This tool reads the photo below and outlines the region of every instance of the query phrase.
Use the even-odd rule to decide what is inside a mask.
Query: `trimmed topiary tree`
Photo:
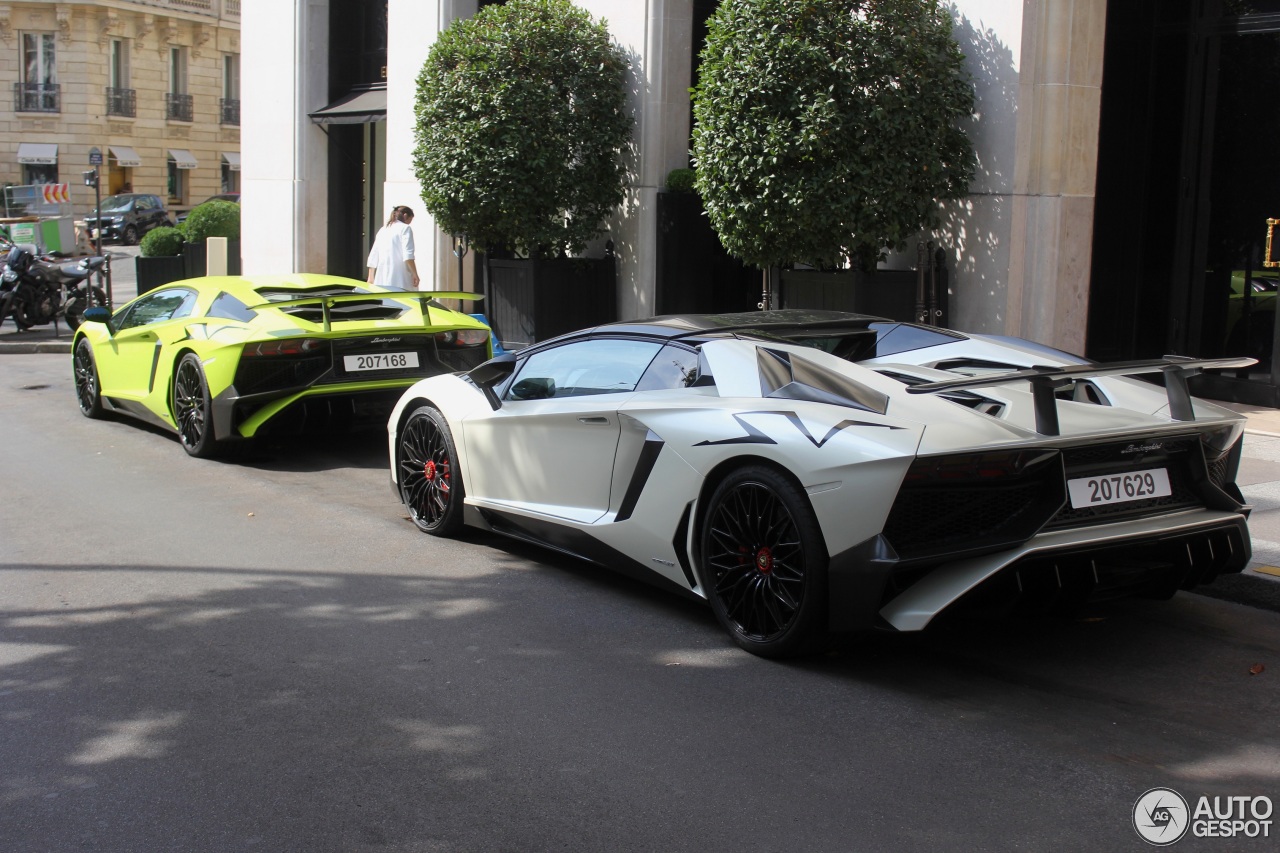
[[[240,239],[240,204],[221,200],[213,200],[200,204],[191,210],[184,224],[184,228],[187,240],[193,243],[202,243],[209,237],[224,237],[231,240]]]
[[[951,20],[934,0],[723,0],[710,22],[694,99],[693,154],[697,189],[726,251],[761,269],[803,262],[828,267],[851,265],[871,272],[886,250],[902,250],[910,236],[938,224],[940,200],[963,196],[973,173],[973,148],[959,124],[971,116],[975,98],[963,66],[963,55],[951,34]]]
[[[160,226],[146,233],[140,243],[140,254],[144,257],[161,257],[181,255],[184,238],[182,231],[176,227]]]
[[[602,230],[602,222],[623,202],[625,186],[624,152],[630,143],[633,122],[626,103],[627,58],[612,42],[606,26],[566,0],[514,0],[504,5],[487,6],[472,18],[455,21],[435,42],[417,80],[414,168],[426,207],[444,231],[467,234],[474,246],[553,256],[580,253]]]

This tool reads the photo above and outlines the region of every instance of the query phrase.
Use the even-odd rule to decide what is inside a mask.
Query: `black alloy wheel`
[[[457,454],[450,428],[442,413],[432,406],[422,406],[413,411],[405,421],[399,433],[396,462],[400,495],[414,522],[423,532],[439,536],[450,536],[457,533],[463,522],[463,484],[457,461]]]
[[[124,227],[121,238],[123,244],[128,245],[135,245],[138,241],[138,229],[131,224]]]
[[[90,342],[85,338],[81,338],[76,345],[73,359],[74,379],[79,409],[84,416],[94,419],[102,418],[105,413],[101,400],[101,389]]]
[[[173,383],[173,413],[181,444],[189,455],[200,458],[211,458],[217,453],[217,447],[213,433],[210,397],[200,358],[193,353],[188,353],[180,360]]]
[[[702,581],[715,615],[741,648],[764,657],[786,657],[814,651],[826,634],[826,573],[828,557],[820,529],[802,489],[785,475],[767,466],[749,465],[734,471],[717,486],[709,501],[701,532]]]

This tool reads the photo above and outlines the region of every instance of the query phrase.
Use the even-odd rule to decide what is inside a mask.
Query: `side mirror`
[[[110,310],[104,307],[94,306],[86,309],[83,313],[83,320],[88,322],[107,323],[111,316]]]
[[[516,363],[516,358],[514,354],[509,353],[495,357],[471,370],[467,376],[480,387],[486,389],[491,389],[506,379],[513,373]]]
[[[556,388],[554,380],[550,378],[529,378],[517,382],[510,392],[512,397],[522,400],[548,399],[554,396]]]

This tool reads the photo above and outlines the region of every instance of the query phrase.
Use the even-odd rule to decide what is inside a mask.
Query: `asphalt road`
[[[1145,850],[1131,823],[1134,803],[1147,789],[1166,785],[1187,796],[1280,796],[1280,614],[1194,594],[1096,608],[1069,620],[948,623],[925,635],[864,638],[807,663],[772,664],[734,649],[705,609],[591,567],[481,535],[446,543],[417,533],[388,488],[382,435],[367,434],[266,449],[234,464],[191,460],[168,435],[127,422],[90,422],[75,411],[67,355],[23,355],[0,363],[0,851],[542,851]],[[1273,839],[1186,838],[1175,850],[1273,850]]]

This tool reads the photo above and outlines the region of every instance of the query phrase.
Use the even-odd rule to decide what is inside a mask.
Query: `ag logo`
[[[1136,801],[1133,808],[1132,821],[1135,829],[1145,842],[1158,846],[1167,846],[1179,841],[1187,832],[1189,825],[1189,810],[1185,799],[1173,789],[1159,787],[1148,790]]]

